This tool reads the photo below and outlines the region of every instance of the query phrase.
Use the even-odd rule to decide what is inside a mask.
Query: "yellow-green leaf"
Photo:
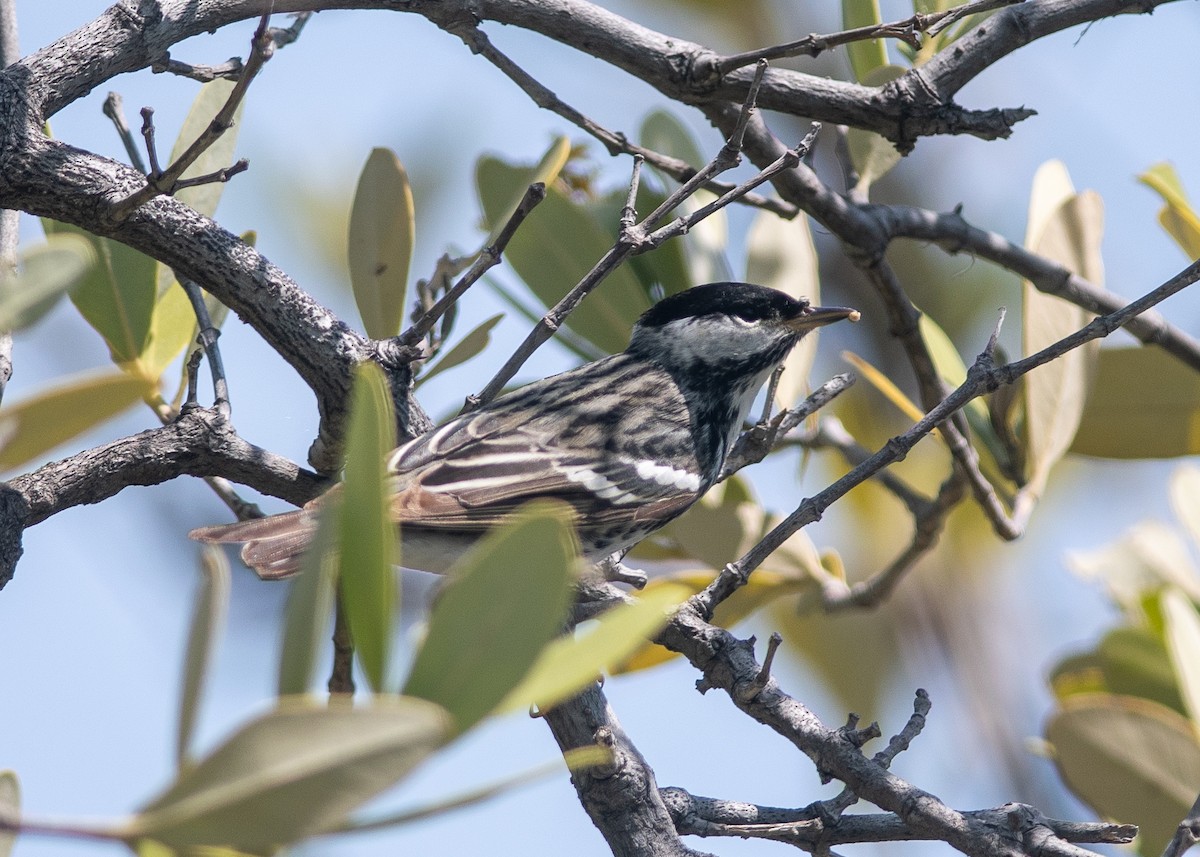
[[[15,772],[8,770],[0,770],[0,817],[15,821],[20,819],[20,791],[19,782]],[[0,857],[10,857],[16,838],[16,833],[0,830]]]
[[[477,164],[477,187],[484,210],[485,227],[490,230],[486,243],[491,245],[518,207],[530,185],[537,183],[543,184],[547,189],[551,188],[570,158],[571,146],[569,138],[560,135],[554,139],[550,146],[537,163],[530,167],[518,168],[511,174],[491,177],[485,185],[482,180],[483,161]]]
[[[501,707],[506,710],[526,708],[534,704],[542,711],[569,699],[605,672],[612,672],[665,626],[680,604],[694,593],[690,586],[662,583],[641,592],[633,603],[619,605],[601,615],[590,630],[557,640],[547,646],[525,679],[507,696]]]
[[[15,275],[6,275],[0,271],[0,330],[14,330],[28,328],[52,309],[63,294],[79,282],[95,262],[95,255],[90,241],[82,236],[73,234],[52,234],[45,243],[22,251],[18,262],[19,270]]]
[[[395,616],[398,605],[394,566],[400,561],[395,529],[392,519],[384,465],[385,456],[395,445],[395,423],[389,386],[381,370],[371,362],[358,367],[351,397],[351,409],[346,438],[345,474],[340,506],[339,571],[340,589],[357,656],[372,689],[381,693],[385,685]]]
[[[1157,702],[1183,714],[1185,710],[1169,653],[1162,637],[1144,626],[1117,627],[1103,637],[1097,649],[1106,690],[1118,694],[1138,697]]]
[[[176,750],[177,765],[182,770],[190,761],[189,752],[194,734],[204,687],[227,612],[230,587],[230,569],[224,553],[212,546],[204,546],[201,556],[202,584],[197,598],[190,628],[185,660]]]
[[[374,148],[371,153],[359,178],[349,224],[348,257],[352,289],[367,335],[379,339],[397,335],[404,318],[407,281],[415,235],[415,212],[411,188],[406,172],[395,154],[386,148]]]
[[[328,631],[334,607],[337,572],[336,526],[339,518],[336,498],[319,515],[316,532],[303,560],[300,573],[292,582],[285,613],[277,691],[280,697],[305,694],[309,691],[318,659],[328,640]]]
[[[80,375],[11,406],[0,409],[0,471],[11,470],[45,454],[79,434],[117,415],[152,392],[152,388],[145,380],[119,372]]]
[[[766,210],[757,215],[751,225],[747,238],[746,281],[777,289],[797,298],[806,298],[814,305],[820,305],[820,286],[817,257],[806,215],[802,213],[791,220],[786,220]],[[781,408],[790,408],[807,395],[808,379],[816,352],[818,332],[814,331],[806,336],[791,352],[783,363],[784,368],[776,392],[776,400]]]
[[[401,779],[449,738],[450,722],[443,709],[426,701],[403,698],[376,698],[369,707],[327,706],[289,699],[277,709],[250,722],[186,772],[128,822],[120,834],[127,839],[151,838],[179,850],[199,845],[222,845],[256,853],[273,852],[280,846],[335,826],[352,810]]]
[[[217,79],[202,85],[184,121],[171,153],[172,162],[181,156],[192,143],[202,135],[227,101],[237,83],[224,79]],[[235,108],[233,125],[217,138],[181,176],[186,179],[210,174],[233,165],[236,143],[245,101],[244,100]],[[207,217],[213,216],[226,186],[226,182],[210,182],[205,184],[186,187],[175,192],[174,197]]]
[[[1165,640],[1182,698],[1196,734],[1200,737],[1200,619],[1195,604],[1180,590],[1174,587],[1165,589],[1160,599],[1164,623]]]
[[[1159,194],[1165,203],[1158,216],[1160,223],[1181,248],[1189,260],[1200,258],[1200,218],[1190,204],[1173,165],[1167,162],[1160,162],[1137,177],[1140,181]]]
[[[877,133],[859,128],[848,128],[846,140],[850,159],[858,178],[855,190],[860,194],[866,195],[871,185],[889,172],[903,159],[894,143]],[[871,70],[860,82],[867,86],[878,87],[890,82],[905,73],[905,68],[893,65],[882,65]]]
[[[97,261],[71,293],[71,300],[86,320],[105,340],[114,363],[125,364],[134,361],[144,353],[149,337],[152,317],[157,297],[156,265],[153,259],[118,242],[92,235],[77,227],[43,218],[43,225],[47,235],[74,234],[82,236],[90,242]]]
[[[429,628],[403,693],[435,701],[451,712],[460,731],[465,731],[493,710],[524,677],[548,642],[560,632],[571,601],[577,550],[566,508],[554,504],[537,503],[519,512],[512,522],[488,534],[451,572],[451,583],[440,596],[429,621]]]
[[[886,43],[881,39],[855,41],[847,45],[847,52],[856,81],[863,82],[873,70],[888,63]],[[853,29],[882,23],[878,0],[842,0],[842,15],[843,29]]]
[[[171,363],[193,339],[196,328],[195,315],[185,292],[173,279],[168,288],[160,295],[153,312],[149,341],[143,358],[136,362],[148,380],[157,380]]]
[[[1095,368],[1099,343],[1094,341],[1028,373],[1024,387],[1025,401],[1024,441],[1028,466],[1026,492],[1032,500],[1042,496],[1051,468],[1070,447],[1079,425]],[[1093,192],[1075,193],[1064,165],[1056,160],[1045,163],[1035,175],[1030,204],[1026,246],[1033,251],[1059,263],[1095,284],[1104,283],[1100,244],[1103,231],[1103,208],[1099,196]],[[1024,354],[1032,354],[1087,324],[1089,314],[1072,304],[1037,291],[1030,282],[1023,283],[1023,322]]]
[[[1140,849],[1143,854],[1160,854],[1194,801],[1200,777],[1200,749],[1188,720],[1158,703],[1130,697],[1102,694],[1072,696],[1062,701],[1046,728],[1046,737],[1053,746],[1056,765],[1070,789],[1101,816],[1139,825]]]
[[[1118,459],[1161,458],[1200,454],[1200,378],[1195,371],[1161,349],[1153,347],[1100,348],[1096,376],[1070,449],[1072,453]]]
[[[462,364],[482,352],[490,342],[490,332],[503,317],[503,312],[487,319],[468,333],[436,363],[421,374],[418,383],[424,383],[446,370]]]
[[[556,187],[548,187],[546,199],[533,211],[510,241],[504,256],[539,300],[547,307],[552,306],[580,281],[613,244],[617,224],[598,224],[584,206],[573,201]],[[568,328],[606,353],[620,352],[627,344],[632,323],[652,304],[637,277],[628,266],[621,266],[611,273],[579,306],[566,320]],[[502,206],[512,195],[515,188],[523,188],[529,170],[511,166],[493,158],[482,158],[477,167],[477,184],[487,223],[492,226],[502,222]]]

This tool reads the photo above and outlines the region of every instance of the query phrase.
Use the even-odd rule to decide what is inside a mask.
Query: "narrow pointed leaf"
[[[0,330],[18,330],[31,326],[54,307],[63,294],[80,282],[95,262],[95,255],[90,241],[80,235],[68,234],[50,235],[45,244],[32,247],[21,254],[19,272],[12,276],[0,276]]]
[[[1041,497],[1051,469],[1070,446],[1079,425],[1094,374],[1099,343],[1094,341],[1028,373],[1025,385],[1025,442],[1028,467],[1026,491],[1032,498]],[[1035,178],[1030,205],[1026,247],[1061,264],[1096,284],[1103,282],[1100,242],[1103,230],[1103,208],[1099,196],[1091,192],[1075,194],[1065,167],[1055,160],[1041,166]],[[1041,293],[1026,281],[1023,288],[1023,353],[1031,354],[1084,326],[1091,316],[1069,302]]]
[[[746,276],[747,281],[776,289],[797,298],[806,298],[814,305],[820,305],[820,288],[817,257],[806,215],[800,214],[789,221],[765,211],[755,217],[748,234]],[[808,380],[816,351],[819,333],[813,330],[794,348],[783,363],[784,368],[776,393],[777,402],[782,409],[793,406],[805,396],[809,388]]]
[[[437,702],[452,713],[460,731],[465,731],[494,709],[523,678],[548,642],[560,632],[571,600],[576,551],[572,529],[563,508],[550,504],[533,504],[507,525],[489,534],[457,565],[430,618],[428,631],[403,693]]]
[[[13,405],[0,410],[0,471],[12,470],[45,454],[79,434],[110,419],[151,393],[153,389],[145,380],[118,372],[81,375]]]
[[[395,528],[392,523],[384,467],[385,456],[395,445],[395,424],[388,385],[381,370],[373,364],[365,364],[358,369],[351,400],[351,411],[347,433],[344,488],[340,507],[339,576],[344,607],[359,661],[372,688],[377,692],[384,690],[397,603],[394,566],[399,562]]]
[[[611,672],[666,625],[680,604],[694,593],[688,586],[664,584],[642,592],[633,603],[619,605],[601,615],[590,630],[556,640],[546,648],[526,677],[505,699],[500,708],[506,710],[518,710],[534,705],[541,710],[550,708],[572,697],[604,673]]]
[[[149,257],[118,242],[95,236],[74,226],[43,219],[43,225],[47,235],[70,234],[81,235],[91,243],[97,261],[71,293],[71,299],[84,318],[105,340],[114,363],[123,364],[132,362],[142,355],[147,345],[157,293],[155,262]]]
[[[368,335],[378,339],[396,336],[404,319],[407,281],[415,235],[415,217],[413,197],[407,174],[396,155],[388,149],[374,148],[360,175],[349,223],[348,257],[352,287],[358,309]]]
[[[202,85],[184,121],[171,153],[172,160],[177,159],[203,133],[224,105],[235,86],[235,81],[217,79]],[[234,111],[234,124],[216,139],[183,174],[182,178],[192,178],[210,174],[232,165],[235,159],[236,143],[245,101],[243,100]],[[226,182],[212,182],[180,189],[173,196],[207,217],[213,216],[226,186]]]
[[[846,47],[849,59],[856,80],[862,82],[871,71],[888,63],[886,45],[882,39],[851,42]],[[878,0],[842,0],[842,15],[843,29],[852,29],[882,23]]]
[[[1138,177],[1139,181],[1151,188],[1164,200],[1164,206],[1158,214],[1160,223],[1182,249],[1189,260],[1200,258],[1200,218],[1189,202],[1182,184],[1172,164],[1163,162],[1154,165]]]
[[[377,698],[370,707],[327,707],[294,700],[244,726],[141,810],[121,832],[128,839],[150,838],[181,850],[200,845],[222,845],[256,853],[273,852],[280,846],[340,824],[348,813],[396,782],[447,740],[449,723],[444,711],[426,701],[407,698]]]
[[[211,546],[205,546],[201,555],[202,583],[196,602],[189,633],[184,668],[184,680],[180,711],[176,750],[176,762],[181,771],[190,762],[189,751],[192,744],[204,687],[227,612],[230,587],[230,569],[224,553]]]
[[[299,696],[309,692],[318,660],[327,641],[334,607],[337,573],[336,529],[338,521],[338,506],[334,504],[321,513],[313,540],[302,562],[301,572],[292,582],[284,619],[284,628],[277,691],[279,696]]]
[[[1186,711],[1192,722],[1196,734],[1200,737],[1200,619],[1195,604],[1178,588],[1167,588],[1162,595],[1160,601],[1164,621],[1165,639]]]
[[[13,820],[19,820],[21,813],[19,781],[14,771],[8,770],[0,770],[0,817]],[[17,834],[12,832],[0,831],[0,857],[9,857],[13,849]]]
[[[880,134],[860,128],[848,128],[847,133],[847,145],[852,165],[859,178],[855,190],[861,194],[866,195],[871,185],[889,172],[901,161],[903,157],[894,144]],[[893,65],[883,65],[870,71],[860,82],[867,86],[879,87],[901,76],[907,69]]]
[[[452,348],[447,352],[431,367],[420,375],[419,383],[424,383],[446,370],[462,364],[481,353],[489,344],[491,331],[504,316],[502,312],[487,319],[468,333]]]

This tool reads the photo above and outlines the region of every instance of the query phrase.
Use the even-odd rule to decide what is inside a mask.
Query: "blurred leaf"
[[[547,646],[525,678],[505,699],[501,707],[506,710],[525,708],[532,704],[543,711],[572,697],[606,672],[617,673],[627,671],[617,666],[663,628],[681,603],[694,593],[692,587],[654,581],[630,603],[619,605],[600,615],[590,630],[577,632],[577,636],[561,638]]]
[[[73,234],[82,236],[90,242],[97,261],[71,293],[71,299],[87,322],[102,335],[108,345],[113,362],[119,364],[131,363],[142,355],[147,345],[157,293],[155,260],[118,242],[95,236],[77,227],[43,218],[42,223],[47,235]]]
[[[1200,469],[1193,465],[1187,464],[1176,468],[1172,474],[1170,482],[1170,496],[1172,509],[1177,519],[1183,524],[1195,547],[1200,548]]]
[[[1097,649],[1107,690],[1121,695],[1138,697],[1157,702],[1183,714],[1184,708],[1167,648],[1162,639],[1151,631],[1138,627],[1120,627],[1108,632],[1102,639]]]
[[[577,549],[567,510],[558,504],[539,503],[527,505],[508,524],[486,535],[456,566],[430,617],[428,632],[414,663],[403,693],[438,702],[452,713],[459,731],[465,731],[497,707],[529,671],[548,642],[561,631],[572,596]]]
[[[193,339],[196,328],[195,314],[182,286],[172,282],[168,289],[159,296],[152,318],[150,334],[144,357],[138,362],[143,366],[147,380],[157,380],[171,363]]]
[[[219,637],[224,626],[228,605],[230,586],[230,569],[224,553],[212,546],[207,545],[202,549],[201,560],[202,580],[191,622],[186,652],[176,750],[176,766],[183,771],[190,762],[189,748],[192,744],[204,687],[213,659]]]
[[[1161,349],[1152,347],[1100,348],[1095,379],[1070,449],[1073,453],[1109,458],[1130,459],[1175,457],[1200,453],[1200,379],[1195,371]]]
[[[153,387],[143,379],[118,372],[82,374],[11,406],[0,409],[0,471],[12,470],[41,456],[81,433],[110,419],[153,392]]]
[[[1049,677],[1049,683],[1056,699],[1061,700],[1069,696],[1080,694],[1105,693],[1111,690],[1106,681],[1103,659],[1098,652],[1087,652],[1070,655],[1055,665]]]
[[[712,623],[723,628],[731,628],[760,609],[777,600],[807,590],[811,585],[810,580],[793,575],[759,568],[751,576],[749,582],[720,604],[713,615]],[[701,591],[711,583],[715,576],[712,570],[692,571],[688,570],[652,579],[643,590],[643,597],[656,596],[660,589],[674,591],[682,587],[686,593],[678,602]],[[613,674],[623,674],[650,668],[678,657],[675,653],[655,643],[649,642],[641,646],[615,664],[612,670]]]
[[[368,335],[377,340],[398,334],[404,316],[407,281],[415,235],[415,217],[413,197],[407,174],[396,155],[386,148],[375,148],[371,152],[359,178],[349,222],[348,255],[351,282],[356,304]]]
[[[1192,722],[1196,735],[1200,736],[1200,620],[1194,603],[1178,588],[1171,587],[1164,590],[1160,602],[1165,624],[1164,633],[1166,645],[1186,711]]]
[[[846,46],[849,60],[856,80],[863,83],[870,72],[888,63],[886,43],[881,39],[852,42]],[[842,0],[842,19],[843,29],[853,29],[882,23],[878,0]]]
[[[843,351],[841,356],[850,363],[861,374],[863,378],[885,396],[887,400],[908,417],[914,421],[918,421],[924,417],[924,411],[910,399],[881,371],[853,352]],[[934,428],[934,434],[939,433],[939,429]]]
[[[418,381],[418,385],[424,383],[444,371],[457,366],[471,359],[483,351],[490,342],[490,332],[505,315],[501,313],[489,318],[469,332],[434,365],[422,373]]]
[[[781,291],[797,299],[806,298],[814,305],[820,305],[820,286],[817,257],[806,215],[800,214],[790,221],[765,211],[755,215],[746,240],[747,248],[746,280]],[[783,364],[784,370],[775,394],[780,408],[791,408],[807,394],[809,387],[808,381],[815,356],[819,331],[812,331],[790,352]]]
[[[16,773],[10,770],[0,770],[0,817],[16,821],[20,819],[21,814],[19,782]],[[17,834],[14,832],[0,831],[0,857],[9,857],[13,849]]]
[[[761,539],[767,528],[765,511],[749,491],[748,485],[743,478],[735,475],[707,492],[696,504],[660,531],[661,536],[675,541],[680,549],[678,556],[698,561],[714,569],[718,569],[735,560]]]
[[[340,510],[339,577],[342,602],[360,664],[373,690],[384,691],[398,597],[394,567],[400,560],[384,465],[385,456],[396,446],[394,414],[388,382],[379,367],[370,362],[358,367],[352,392],[349,422],[346,435],[346,458]]]
[[[690,234],[668,241],[651,251],[628,258],[624,265],[633,271],[647,296],[666,296],[685,290],[695,283],[690,265],[693,253],[685,254],[684,249],[690,239]],[[619,222],[621,212],[627,200],[628,189],[617,189],[586,206],[600,226],[610,225],[615,231]],[[657,208],[665,199],[664,195],[650,189],[643,183],[639,188],[636,205],[639,216],[644,216]]]
[[[1158,218],[1163,227],[1182,249],[1189,260],[1200,258],[1200,218],[1191,206],[1173,165],[1166,161],[1154,165],[1137,177],[1141,182],[1159,194],[1165,204],[1159,213]]]
[[[202,135],[225,104],[236,85],[234,81],[217,79],[202,85],[184,121],[171,153],[172,162],[178,159],[196,139]],[[192,178],[210,174],[232,165],[245,101],[236,107],[232,126],[217,138],[184,173],[182,178]],[[211,182],[181,189],[172,196],[207,217],[214,216],[226,182]]]
[[[71,234],[54,234],[48,236],[46,243],[29,248],[20,254],[18,273],[9,277],[0,272],[0,330],[19,330],[31,326],[52,309],[63,294],[79,282],[96,261],[91,241],[81,235]]]
[[[846,141],[852,165],[859,178],[855,188],[856,192],[865,196],[871,185],[892,170],[903,158],[893,142],[874,132],[852,127],[847,130]],[[867,86],[880,87],[903,75],[907,69],[893,65],[883,65],[871,70],[860,82]]]
[[[346,814],[404,777],[416,765],[439,748],[449,737],[449,721],[442,709],[423,700],[407,698],[376,698],[369,707],[329,707],[293,700],[245,725],[193,768],[181,774],[169,788],[128,822],[121,835],[127,839],[150,838],[182,850],[197,845],[225,845],[256,853],[274,853],[279,846],[322,831],[342,821]]]
[[[327,505],[319,516],[313,539],[303,558],[300,573],[292,582],[285,613],[277,691],[280,697],[309,693],[317,662],[327,641],[331,617],[334,609],[337,578],[337,560],[336,529],[339,518],[335,499],[334,505]]]
[[[1194,599],[1200,598],[1200,576],[1193,564],[1186,545],[1174,530],[1158,522],[1144,521],[1134,526],[1117,541],[1094,550],[1068,552],[1066,559],[1069,567],[1083,578],[1097,580],[1105,586],[1111,599],[1130,616],[1136,619],[1144,618],[1143,599],[1146,593],[1153,593],[1166,586],[1177,586]]]
[[[1200,782],[1200,750],[1188,721],[1170,709],[1150,701],[1114,695],[1077,695],[1064,700],[1046,727],[1046,737],[1054,746],[1056,765],[1070,789],[1101,816],[1139,825],[1139,849],[1143,855],[1160,854],[1195,799],[1196,784]]]
[[[1052,467],[1069,448],[1079,425],[1096,364],[1099,341],[1082,346],[1032,371],[1026,376],[1024,438],[1028,471],[1025,489],[1030,498],[1039,498],[1044,490]],[[1098,285],[1104,283],[1100,245],[1103,229],[1103,207],[1099,196],[1092,192],[1075,194],[1065,167],[1060,161],[1049,161],[1037,171],[1031,195],[1026,246],[1031,250],[1062,265]],[[1061,299],[1043,294],[1026,281],[1023,286],[1023,350],[1028,356],[1084,326],[1091,317],[1086,311]]]
[[[476,163],[476,183],[484,213],[485,228],[490,230],[485,244],[490,245],[507,223],[524,197],[530,185],[541,182],[549,191],[570,159],[571,147],[569,139],[564,136],[558,136],[536,164],[529,167],[516,167],[496,159],[486,159],[507,167],[509,171],[497,171],[490,175],[485,183],[482,175],[484,159]]]
[[[544,200],[531,214],[510,241],[505,255],[512,266],[544,305],[551,307],[588,273],[594,265],[612,246],[615,233],[597,223],[583,206],[573,202],[559,189],[550,187]],[[633,271],[621,265],[567,317],[566,324],[573,332],[597,345],[605,354],[624,350],[632,323],[652,304]],[[488,224],[502,222],[500,206],[521,183],[528,170],[511,166],[493,158],[480,159],[477,168],[477,184]]]
[[[655,110],[648,114],[643,121],[639,133],[639,139],[644,147],[681,160],[697,170],[703,166],[706,162],[688,129],[674,114],[666,110]]]

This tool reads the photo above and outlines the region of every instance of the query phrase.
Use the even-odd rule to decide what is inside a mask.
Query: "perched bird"
[[[815,307],[773,289],[747,283],[715,283],[695,287],[661,300],[636,321],[628,347],[622,352],[525,386],[398,447],[387,459],[394,519],[400,526],[403,565],[417,569],[442,572],[483,533],[531,499],[551,498],[573,507],[582,553],[591,562],[627,549],[689,508],[714,484],[760,387],[800,339],[812,329],[843,319],[858,320],[858,311],[842,307]],[[244,542],[241,559],[263,577],[281,577],[299,571],[301,556],[315,531],[317,512],[336,487],[299,510],[260,519],[193,530],[189,536],[202,542]]]

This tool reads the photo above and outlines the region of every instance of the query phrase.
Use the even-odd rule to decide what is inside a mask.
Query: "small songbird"
[[[574,509],[582,556],[594,563],[629,548],[688,509],[715,483],[759,389],[801,338],[815,328],[843,319],[858,320],[858,311],[842,307],[815,307],[775,290],[745,282],[700,285],[661,300],[639,318],[625,351],[519,388],[398,448],[387,458],[393,520],[399,525],[403,563],[408,568],[444,572],[478,537],[531,499],[555,499]],[[263,577],[284,577],[299,570],[302,555],[315,531],[318,511],[337,486],[301,509],[265,518],[192,530],[191,538],[211,543],[244,542],[241,559]]]

